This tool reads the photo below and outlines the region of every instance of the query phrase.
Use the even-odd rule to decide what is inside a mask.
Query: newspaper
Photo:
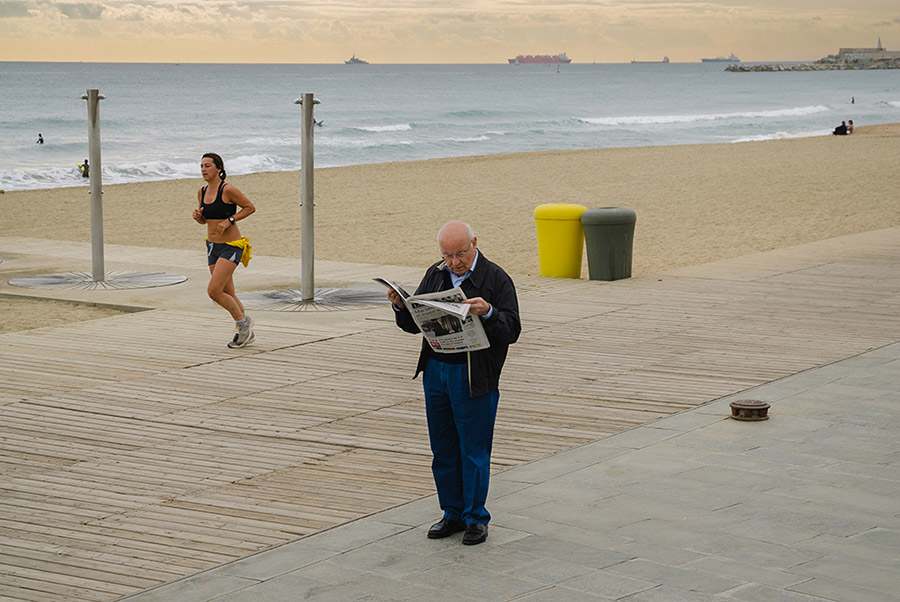
[[[490,344],[479,317],[469,314],[470,305],[462,302],[466,297],[460,287],[434,293],[411,295],[399,285],[381,278],[374,278],[375,281],[397,292],[410,312],[415,322],[433,350],[440,353],[454,353],[487,349]]]

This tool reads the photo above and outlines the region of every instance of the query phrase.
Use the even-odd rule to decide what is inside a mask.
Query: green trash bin
[[[631,209],[619,207],[590,208],[582,213],[581,218],[587,252],[589,276],[590,280],[602,280],[610,281],[631,277],[633,238],[637,214]]]

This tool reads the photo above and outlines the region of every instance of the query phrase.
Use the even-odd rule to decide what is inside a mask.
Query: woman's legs
[[[215,264],[210,266],[211,278],[208,285],[208,297],[228,311],[236,322],[244,317],[245,313],[244,307],[236,295],[233,280],[233,274],[238,265],[226,259],[219,258]]]

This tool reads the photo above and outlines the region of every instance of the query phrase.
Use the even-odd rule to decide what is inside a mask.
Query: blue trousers
[[[440,505],[446,518],[467,523],[489,523],[490,515],[485,506],[488,493],[493,433],[499,398],[499,390],[477,397],[469,396],[468,364],[450,364],[429,359],[424,373],[423,382],[429,438],[433,455],[432,470]]]

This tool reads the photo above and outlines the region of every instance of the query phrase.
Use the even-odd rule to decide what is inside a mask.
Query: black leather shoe
[[[488,525],[486,524],[473,523],[466,527],[462,542],[465,545],[474,545],[482,543],[487,539],[488,531]]]
[[[455,533],[466,530],[466,524],[463,522],[450,519],[445,517],[430,527],[427,534],[427,538],[434,539],[445,538]]]

